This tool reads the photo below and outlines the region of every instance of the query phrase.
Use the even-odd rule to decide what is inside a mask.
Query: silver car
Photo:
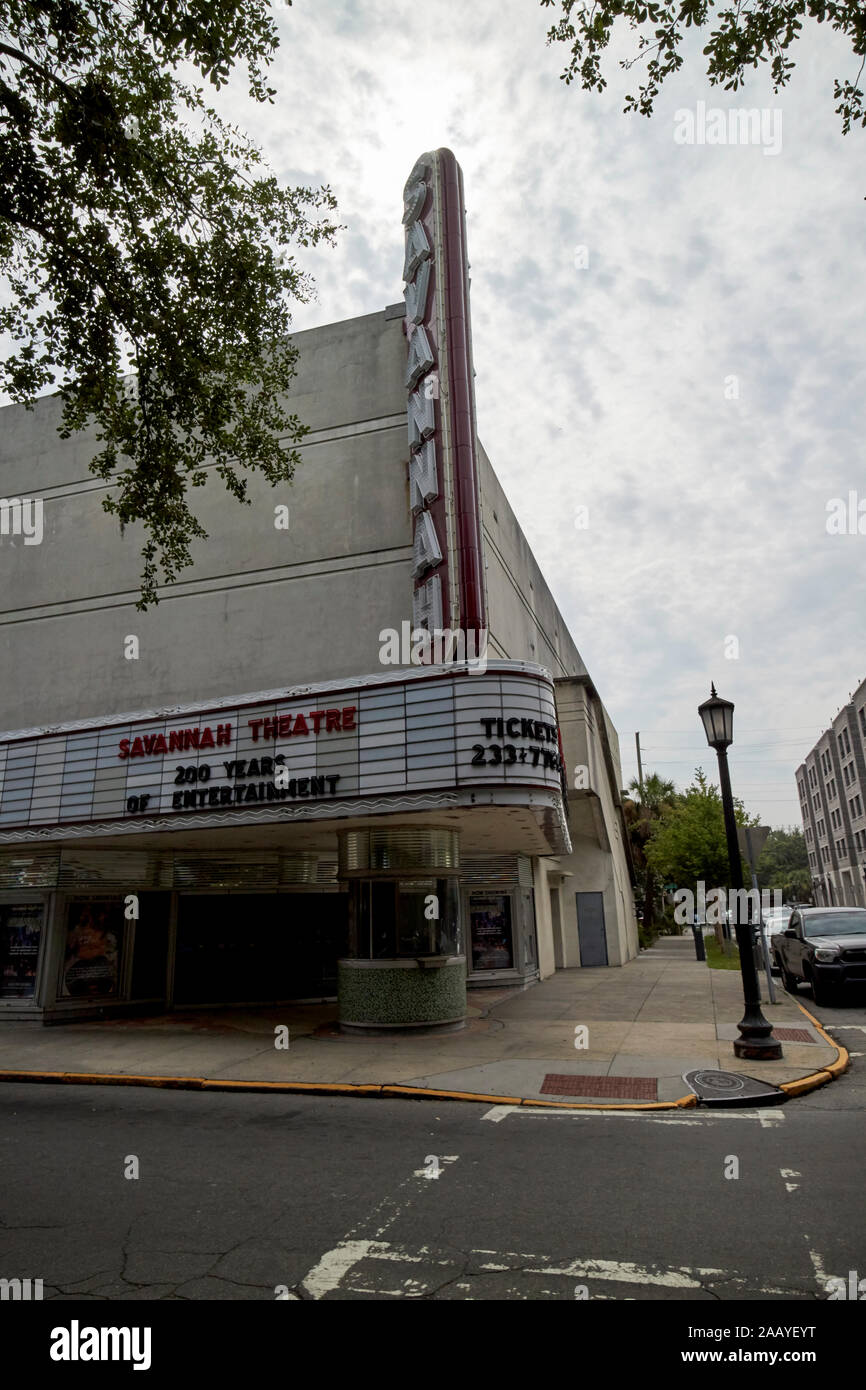
[[[784,932],[788,925],[794,908],[789,905],[780,908],[771,908],[762,913],[762,928],[774,974],[778,972],[772,946],[772,936]]]

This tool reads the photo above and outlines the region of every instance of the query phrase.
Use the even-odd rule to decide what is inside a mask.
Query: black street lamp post
[[[780,1042],[772,1037],[772,1025],[764,1018],[760,1005],[760,992],[752,938],[753,928],[750,920],[742,921],[743,914],[741,910],[743,885],[742,868],[726,749],[733,741],[733,703],[717,696],[714,685],[711,685],[711,697],[698,707],[709,745],[717,752],[729,864],[731,887],[736,893],[733,916],[739,953],[745,1007],[743,1016],[738,1026],[741,1037],[733,1042],[734,1056],[751,1060],[780,1060],[783,1054]]]

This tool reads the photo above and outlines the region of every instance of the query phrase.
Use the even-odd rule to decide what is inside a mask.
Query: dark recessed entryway
[[[182,895],[179,904],[175,970],[174,1005],[258,1002],[326,996],[336,994],[336,961],[345,952],[348,914],[347,895],[340,893],[294,893],[286,894],[222,894]]]

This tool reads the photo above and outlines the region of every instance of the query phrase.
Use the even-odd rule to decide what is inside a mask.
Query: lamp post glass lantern
[[[711,684],[711,697],[699,707],[699,713],[702,720],[708,744],[716,750],[725,749],[733,742],[733,716],[734,706],[732,702],[723,699],[717,695],[714,684]]]
[[[739,953],[745,1007],[743,1017],[738,1024],[740,1036],[733,1044],[735,1057],[753,1060],[780,1060],[783,1054],[781,1044],[772,1037],[772,1025],[764,1018],[760,1005],[760,990],[753,946],[753,926],[747,915],[743,921],[743,886],[742,867],[726,750],[733,741],[733,703],[718,696],[712,684],[710,698],[701,704],[698,711],[703,724],[708,743],[717,753],[721,794],[728,852],[730,884],[734,903],[732,913]]]

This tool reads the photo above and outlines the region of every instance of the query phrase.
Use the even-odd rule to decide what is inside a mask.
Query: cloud
[[[695,712],[713,680],[736,703],[735,792],[772,824],[799,820],[793,771],[857,680],[862,666],[865,537],[829,537],[824,526],[828,498],[866,487],[862,458],[866,369],[860,287],[864,281],[862,134],[842,138],[832,102],[832,78],[852,69],[846,49],[825,27],[809,23],[792,53],[799,65],[791,86],[776,97],[761,72],[738,94],[707,86],[697,34],[652,120],[622,114],[623,95],[638,83],[610,66],[608,91],[593,95],[559,81],[566,49],[544,43],[553,13],[527,0],[504,7],[493,0],[440,0],[432,7],[298,1],[276,8],[283,42],[273,70],[276,105],[256,110],[239,83],[220,96],[220,105],[258,140],[281,179],[333,185],[346,228],[337,247],[302,254],[318,281],[318,301],[297,311],[297,329],[374,311],[401,297],[403,182],[419,153],[447,143],[463,166],[467,201],[479,433],[621,735],[626,781],[633,771],[633,730],[646,731],[645,766],[686,781],[697,764],[713,769]],[[716,106],[779,109],[782,151],[769,158],[758,145],[676,145],[676,111]],[[576,533],[572,513],[581,502],[590,509],[590,529]],[[739,659],[725,659],[725,639],[740,637]],[[617,34],[614,58],[632,50],[633,39]],[[577,269],[575,246],[587,246],[589,264]]]

